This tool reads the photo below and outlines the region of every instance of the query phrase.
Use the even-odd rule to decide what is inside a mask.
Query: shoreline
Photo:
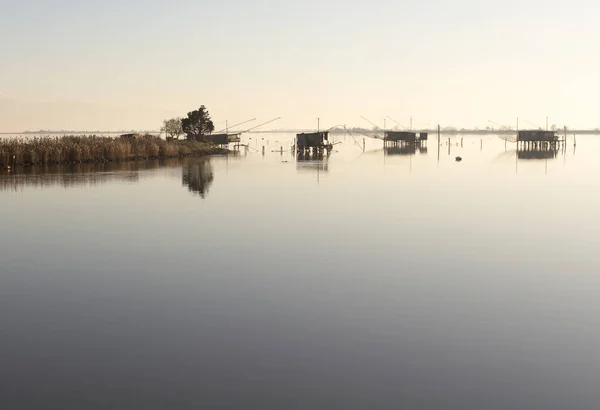
[[[6,140],[0,140],[0,162],[9,165],[13,168],[44,165],[108,163],[113,162],[127,162],[221,155],[228,155],[232,151],[209,143],[181,140],[167,141],[151,135],[145,135],[138,138],[116,138],[92,136],[72,136],[36,138],[32,140],[21,138],[17,138]]]

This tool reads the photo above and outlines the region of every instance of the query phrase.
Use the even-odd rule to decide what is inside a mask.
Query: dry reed
[[[180,157],[219,154],[224,154],[228,150],[221,149],[211,144],[193,141],[166,141],[152,135],[145,135],[138,138],[115,138],[91,135],[93,136],[72,136],[54,137],[16,138],[0,139],[0,161],[14,166],[22,165],[101,162]]]

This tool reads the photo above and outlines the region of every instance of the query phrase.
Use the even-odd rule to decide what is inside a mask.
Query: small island
[[[0,140],[0,162],[13,167],[46,164],[85,163],[155,159],[215,155],[223,155],[230,153],[228,149],[214,141],[210,136],[214,129],[214,125],[206,108],[202,105],[199,109],[188,113],[187,118],[175,118],[164,121],[161,130],[165,132],[166,140],[155,135],[131,133],[113,137],[94,135],[68,136],[57,137],[9,138]],[[185,133],[186,139],[180,139]]]

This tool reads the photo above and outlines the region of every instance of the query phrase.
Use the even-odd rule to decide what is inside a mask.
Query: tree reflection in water
[[[188,187],[189,191],[200,196],[200,197],[204,199],[214,178],[212,167],[210,163],[210,158],[199,158],[192,161],[185,161],[182,167],[182,184]]]

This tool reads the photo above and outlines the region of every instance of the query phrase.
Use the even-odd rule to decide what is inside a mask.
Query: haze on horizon
[[[486,127],[489,120],[512,125],[518,115],[542,126],[549,115],[551,124],[576,128],[600,127],[595,108],[600,85],[596,78],[600,61],[598,53],[600,9],[590,0],[565,2],[533,0],[493,2],[467,1],[356,1],[337,2],[309,0],[298,2],[225,0],[221,1],[114,1],[0,0],[0,132],[45,129],[157,129],[164,118],[180,116],[204,103],[216,122],[282,117],[276,128],[311,128],[320,116],[322,128],[344,123],[353,126],[369,126],[360,115],[382,124],[386,114],[407,125],[412,115],[414,127],[430,127],[438,123],[447,126]]]

